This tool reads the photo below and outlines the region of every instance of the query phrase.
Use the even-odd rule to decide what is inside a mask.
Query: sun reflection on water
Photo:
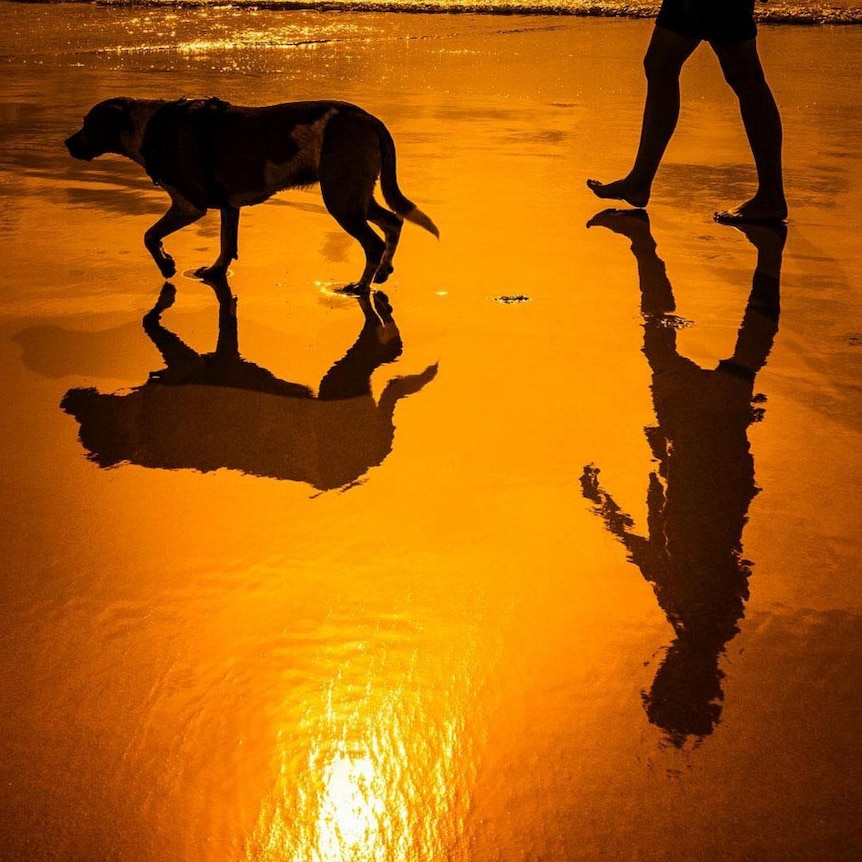
[[[323,858],[354,858],[374,859],[381,858],[383,822],[386,812],[384,801],[385,789],[382,778],[371,758],[366,755],[353,758],[346,752],[342,752],[326,768],[323,774],[317,827],[319,852]]]
[[[263,800],[246,858],[266,862],[375,862],[441,859],[457,844],[462,834],[474,769],[472,753],[464,731],[463,700],[458,704],[434,694],[435,704],[423,702],[422,686],[401,684],[383,694],[367,678],[359,688],[341,672],[314,709],[307,712],[303,730],[285,725],[278,732],[276,781]]]

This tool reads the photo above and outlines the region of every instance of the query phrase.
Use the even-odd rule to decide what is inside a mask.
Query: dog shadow
[[[381,464],[391,451],[394,438],[394,411],[399,400],[420,390],[437,375],[436,363],[419,374],[390,379],[377,400],[372,395],[371,376],[380,365],[394,362],[403,351],[402,340],[387,297],[381,293],[355,297],[363,313],[363,326],[355,342],[323,377],[316,395],[309,387],[278,378],[268,370],[242,358],[239,351],[236,301],[225,282],[212,283],[219,303],[216,351],[200,355],[162,324],[162,313],[173,304],[176,289],[166,282],[154,307],[143,318],[143,329],[161,353],[165,367],[151,373],[144,384],[124,393],[102,393],[93,388],[72,388],[62,399],[61,408],[80,423],[79,438],[91,461],[106,469],[123,463],[163,469],[190,469],[205,473],[224,468],[252,475],[306,483],[321,491],[344,488],[358,481],[368,470]]]
[[[732,356],[719,362],[715,368],[703,368],[677,352],[677,331],[683,323],[676,315],[673,291],[663,262],[658,256],[645,211],[604,211],[591,219],[589,226],[603,226],[628,239],[637,262],[644,329],[643,349],[652,373],[651,387],[657,424],[644,430],[657,466],[648,476],[646,537],[635,533],[633,519],[620,508],[599,480],[599,468],[588,464],[581,478],[582,491],[611,534],[622,542],[631,561],[650,584],[675,633],[643,702],[650,722],[662,729],[675,747],[711,734],[720,720],[723,703],[721,656],[738,631],[748,597],[752,563],[742,557],[742,535],[751,501],[758,492],[747,430],[762,418],[764,397],[753,394],[756,375],[766,362],[778,330],[780,268],[786,233],[784,227],[746,226],[740,228],[758,252],[752,286]]]

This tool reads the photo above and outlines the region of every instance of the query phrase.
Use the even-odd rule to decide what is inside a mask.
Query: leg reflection
[[[599,482],[599,469],[589,464],[581,478],[582,489],[607,527],[625,546],[630,558],[650,584],[676,635],[643,701],[650,721],[663,729],[675,744],[711,733],[720,718],[722,699],[720,656],[738,630],[748,595],[751,563],[742,557],[742,534],[750,502],[757,492],[747,429],[762,413],[753,407],[754,380],[766,361],[778,328],[780,267],[786,232],[785,226],[745,225],[739,226],[758,253],[750,296],[732,355],[712,369],[702,368],[677,351],[678,318],[671,314],[675,307],[671,285],[651,234],[648,216],[642,211],[604,211],[589,221],[628,238],[637,261],[644,327],[643,351],[650,365],[656,426],[645,431],[658,467],[649,477],[647,537],[636,534],[632,520]]]

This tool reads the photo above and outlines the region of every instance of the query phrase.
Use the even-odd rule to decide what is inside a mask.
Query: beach
[[[859,858],[858,769],[862,475],[861,87],[857,74],[862,27],[762,25],[759,49],[784,120],[787,241],[714,223],[711,214],[751,195],[755,174],[735,102],[708,47],[702,46],[683,71],[683,111],[644,217],[607,215],[584,181],[622,176],[634,153],[644,93],[641,59],[653,25],[648,19],[197,9],[12,4],[0,1],[1,252],[0,301],[3,601],[0,605],[0,856],[4,860],[515,862],[848,860]],[[399,186],[440,228],[440,240],[407,223],[385,292],[392,312],[341,292],[362,271],[362,250],[328,215],[316,188],[290,191],[241,212],[238,258],[228,272],[236,316],[191,272],[219,254],[216,212],[164,240],[178,265],[173,304],[144,324],[165,283],[143,245],[143,233],[167,209],[168,197],[133,163],[113,157],[77,163],[62,145],[96,101],[119,95],[140,98],[219,97],[239,106],[324,98],[356,102],[386,122],[397,145]]]

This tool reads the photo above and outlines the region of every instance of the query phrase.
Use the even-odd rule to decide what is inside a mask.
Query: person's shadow
[[[674,296],[663,261],[657,256],[647,214],[641,210],[606,210],[593,217],[587,226],[602,226],[629,238],[638,268],[644,329],[643,349],[652,373],[651,386],[657,426],[644,429],[658,468],[649,475],[647,537],[636,534],[632,518],[622,511],[599,481],[599,468],[588,464],[581,478],[582,490],[609,531],[623,543],[630,558],[653,588],[659,604],[676,633],[643,700],[649,720],[664,731],[671,742],[679,747],[690,737],[701,738],[711,733],[720,719],[723,699],[720,657],[738,630],[748,596],[752,563],[742,557],[742,534],[751,500],[758,491],[747,433],[749,425],[763,416],[762,397],[754,395],[755,376],[764,365],[778,329],[780,271],[786,232],[785,226],[738,225],[758,251],[752,287],[732,356],[719,362],[715,369],[703,368],[678,353]]]
[[[277,378],[270,371],[242,358],[239,351],[236,306],[226,282],[213,285],[219,301],[219,333],[215,352],[199,354],[161,324],[162,312],[173,304],[176,289],[166,282],[154,307],[143,317],[144,330],[163,356],[165,368],[151,373],[147,382],[131,391],[117,394],[102,393],[93,388],[75,388],[66,393],[60,406],[80,423],[80,440],[92,461],[106,468],[125,463],[164,469],[191,469],[203,472],[226,468],[257,476],[305,482],[320,490],[343,488],[359,480],[369,469],[382,463],[392,449],[394,434],[394,411],[399,399],[421,390],[437,373],[436,363],[419,374],[391,379],[376,401],[372,394],[371,375],[380,365],[397,360],[404,346],[388,300],[384,293],[357,297],[365,322],[353,346],[325,374],[315,395],[309,387]]]

